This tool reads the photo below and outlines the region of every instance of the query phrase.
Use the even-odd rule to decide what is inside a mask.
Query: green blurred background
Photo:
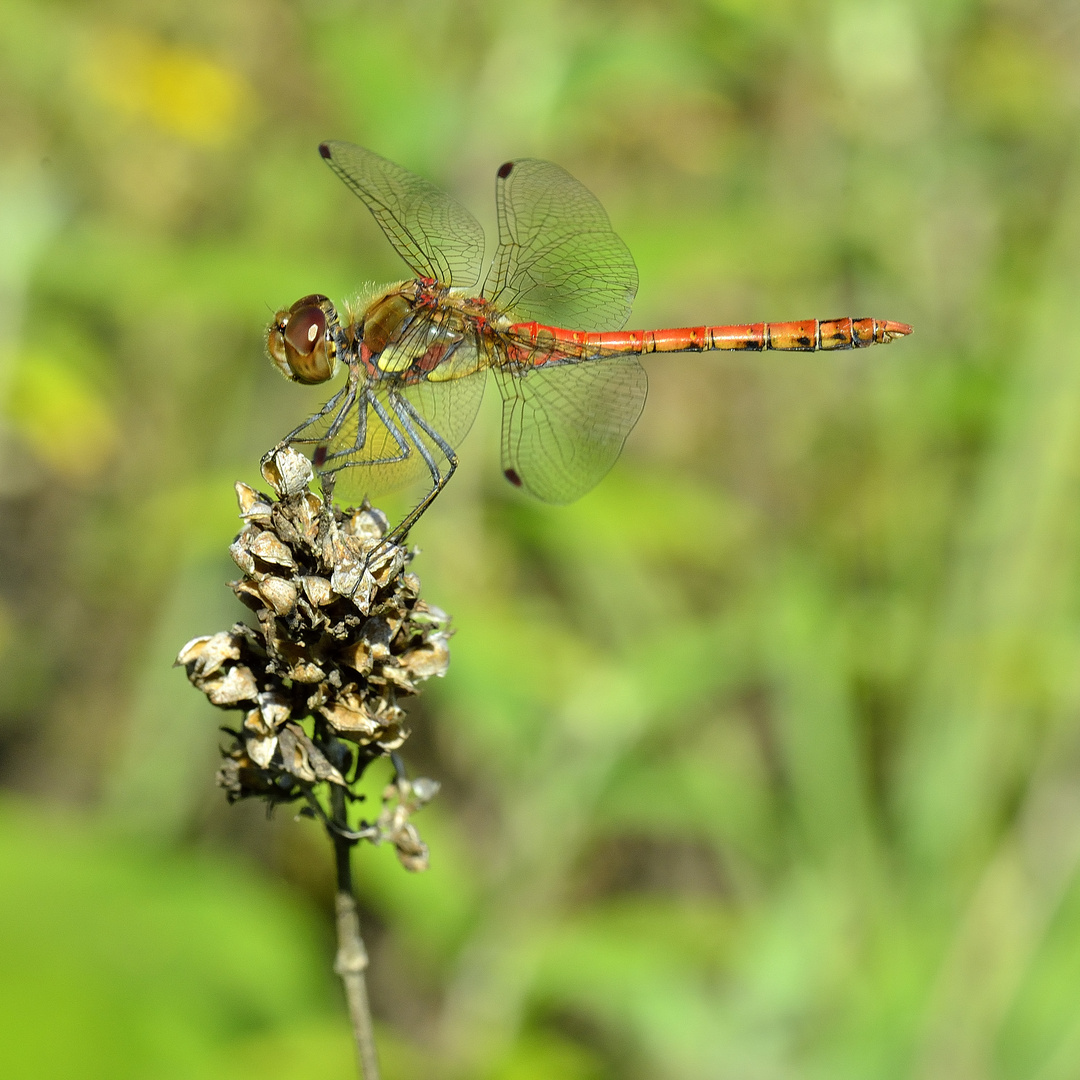
[[[315,290],[342,301],[365,282],[406,276],[368,213],[317,157],[322,138],[356,140],[444,185],[492,225],[494,168],[514,155],[553,158],[597,192],[640,267],[634,326],[870,315],[914,323],[912,339],[862,353],[689,356],[650,361],[651,398],[618,466],[593,494],[563,510],[527,502],[498,473],[498,397],[491,391],[452,485],[414,532],[425,597],[455,616],[451,671],[414,708],[409,768],[443,780],[443,794],[417,821],[432,848],[432,870],[412,877],[383,849],[356,857],[387,1080],[788,1080],[1066,1080],[1080,1076],[1080,15],[1073,0],[555,0],[369,3],[350,0],[117,0],[95,4],[5,0],[0,38],[0,1073],[15,1078],[349,1078],[355,1068],[332,959],[331,864],[317,826],[251,804],[228,808],[213,781],[221,719],[169,664],[185,639],[227,627],[243,611],[228,590],[236,478],[258,483],[258,456],[321,401],[321,390],[287,385],[262,355],[270,313]]]

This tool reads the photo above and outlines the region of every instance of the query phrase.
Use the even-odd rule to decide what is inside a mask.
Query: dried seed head
[[[377,822],[378,842],[388,842],[394,845],[399,861],[409,871],[422,871],[428,869],[429,855],[427,845],[422,841],[415,827],[410,820],[411,815],[433,798],[440,788],[438,782],[425,778],[418,778],[412,781],[402,777],[385,787],[383,794],[383,809]]]
[[[230,586],[255,616],[255,626],[236,623],[230,631],[193,639],[182,648],[176,661],[215,706],[244,712],[217,778],[230,801],[254,795],[276,802],[311,796],[311,787],[324,782],[350,789],[346,776],[354,759],[357,776],[367,761],[400,747],[409,734],[400,699],[419,693],[424,680],[445,674],[449,661],[449,617],[419,599],[420,581],[406,569],[412,554],[387,538],[387,517],[367,504],[346,514],[308,490],[313,473],[308,459],[289,448],[279,448],[265,458],[261,472],[275,493],[270,496],[238,482],[236,492],[244,526],[229,550],[242,576]],[[426,865],[427,850],[407,818],[438,790],[433,781],[402,781],[393,786],[399,802],[381,831],[394,844],[403,863],[413,870]]]

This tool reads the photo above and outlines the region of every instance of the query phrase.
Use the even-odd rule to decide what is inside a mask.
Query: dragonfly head
[[[338,361],[334,332],[337,326],[337,316],[332,304],[325,296],[314,294],[300,299],[289,308],[278,311],[267,333],[267,352],[275,365],[288,379],[304,384],[319,384],[332,378],[336,372]]]

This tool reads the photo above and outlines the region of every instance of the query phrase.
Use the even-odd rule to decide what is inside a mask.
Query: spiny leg
[[[368,405],[374,411],[386,430],[396,442],[399,452],[395,455],[377,458],[373,457],[358,461],[348,461],[340,465],[326,468],[319,473],[325,484],[328,480],[332,482],[338,474],[349,468],[369,468],[373,466],[396,464],[408,459],[412,452],[410,445],[380,401],[367,389],[362,396],[361,408],[357,412],[357,433],[352,446],[339,450],[328,458],[326,462],[331,462],[338,458],[350,456],[364,448],[367,440],[367,411]]]
[[[358,422],[358,431],[354,449],[362,449],[366,441],[367,418],[366,411],[369,405],[397,445],[399,452],[394,455],[357,462],[349,462],[335,468],[325,470],[322,475],[324,493],[328,503],[332,498],[334,481],[339,473],[350,467],[365,467],[381,465],[392,465],[408,459],[413,452],[413,448],[382,403],[370,390],[366,389],[362,395],[361,406],[363,417]],[[367,554],[364,561],[364,571],[394,540],[397,530],[385,535]],[[353,453],[352,449],[333,456]]]
[[[432,478],[433,484],[424,498],[387,536],[387,540],[399,542],[405,538],[410,530],[431,505],[449,481],[458,466],[458,459],[455,451],[438,432],[431,427],[408,400],[395,395],[390,400],[396,416],[427,465]],[[445,474],[441,473],[432,454],[417,431],[416,426],[425,433],[435,444],[446,460],[448,468]]]
[[[339,428],[344,416],[356,393],[355,381],[350,378],[349,382],[344,386],[323,405],[318,412],[310,416],[282,440],[282,444],[291,444],[294,440],[301,443],[322,441],[326,436],[322,436],[318,439],[297,439],[299,434],[334,410],[341,406],[340,412],[332,424],[332,429]]]
[[[407,399],[392,391],[387,394],[385,403],[369,389],[362,392],[358,420],[357,436],[352,447],[337,452],[325,462],[329,467],[322,471],[324,484],[346,469],[395,464],[408,459],[414,451],[420,454],[430,474],[432,486],[422,501],[393,529],[387,533],[381,544],[368,555],[368,563],[388,544],[402,541],[438,495],[456,470],[458,462],[456,453],[447,441],[427,422]],[[335,468],[330,465],[334,459],[351,454],[363,448],[366,438],[367,420],[366,413],[368,405],[396,443],[399,452],[394,455],[357,462],[347,462]],[[448,467],[444,475],[420,432],[428,437],[446,459]],[[347,410],[343,409],[331,430],[340,429],[340,420]],[[330,410],[325,406],[320,415]]]
[[[351,373],[348,385],[344,388],[347,392],[346,399],[341,406],[330,427],[320,441],[328,443],[338,434],[355,402],[357,390],[357,380]],[[363,425],[358,422],[358,439]]]
[[[351,384],[343,387],[315,413],[282,439],[263,455],[260,462],[261,467],[265,466],[277,452],[291,446],[294,440],[299,443],[319,442],[323,440],[303,439],[296,439],[297,435],[338,407],[342,399],[348,395],[351,401],[351,392],[356,393]],[[349,402],[347,402],[335,420],[334,426],[339,427],[342,419],[347,410]]]
[[[352,447],[338,452],[323,459],[321,453],[341,428],[356,396],[351,396],[339,412],[320,447],[317,447],[314,455],[325,503],[332,503],[338,469],[327,469],[322,466],[338,457],[356,452],[362,449],[367,440],[367,414],[366,395],[357,411],[357,430]]]

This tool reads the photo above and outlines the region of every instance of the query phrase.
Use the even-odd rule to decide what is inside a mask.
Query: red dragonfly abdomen
[[[908,324],[870,318],[841,318],[829,320],[815,319],[793,322],[691,327],[641,331],[585,332],[546,326],[535,322],[515,324],[509,328],[521,355],[513,358],[540,365],[563,359],[599,359],[608,357],[654,353],[741,350],[761,351],[767,349],[788,351],[842,350],[892,342],[894,338],[910,334],[912,329]]]

